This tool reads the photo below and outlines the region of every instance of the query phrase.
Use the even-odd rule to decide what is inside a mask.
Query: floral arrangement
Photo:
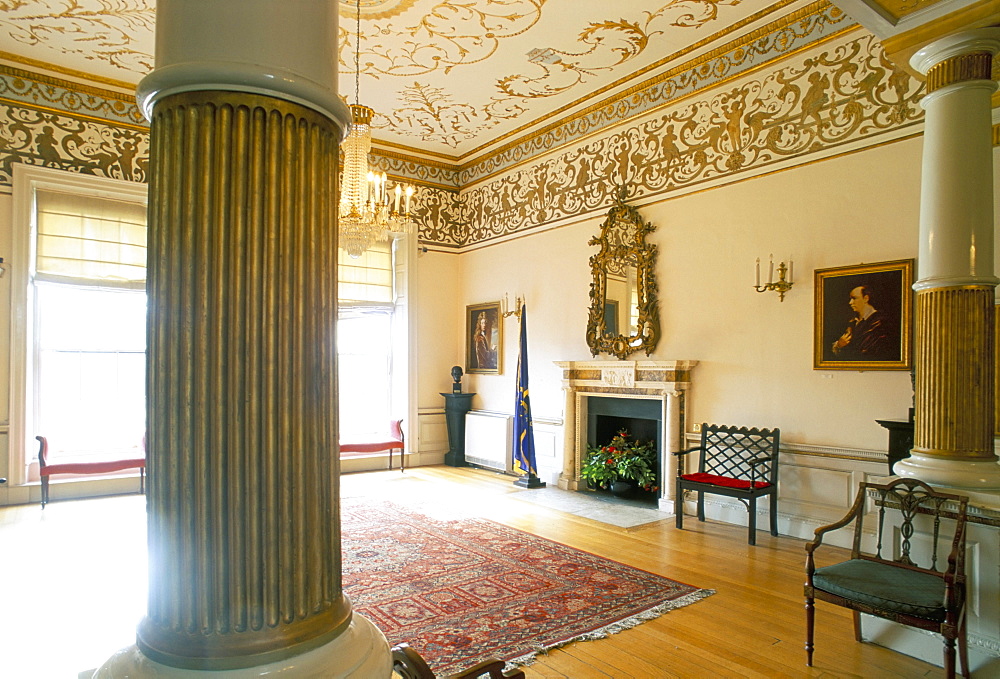
[[[655,442],[643,442],[632,440],[627,430],[621,430],[612,438],[611,442],[603,446],[589,446],[581,470],[581,477],[590,482],[593,486],[601,488],[610,486],[612,482],[622,480],[634,482],[645,490],[658,490],[654,485],[656,478],[655,470],[656,456]]]

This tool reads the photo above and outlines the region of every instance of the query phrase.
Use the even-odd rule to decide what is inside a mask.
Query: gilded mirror
[[[660,332],[655,277],[656,245],[646,244],[646,236],[656,228],[643,220],[637,210],[624,202],[624,196],[620,195],[601,226],[600,234],[591,239],[588,244],[599,246],[599,251],[590,257],[592,276],[590,295],[591,302],[586,337],[592,355],[607,353],[624,360],[632,353],[642,350],[649,356],[656,347]]]

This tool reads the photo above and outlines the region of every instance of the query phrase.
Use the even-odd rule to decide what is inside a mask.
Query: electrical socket
[[[696,433],[700,433],[702,425],[699,423],[693,425],[693,431]]]

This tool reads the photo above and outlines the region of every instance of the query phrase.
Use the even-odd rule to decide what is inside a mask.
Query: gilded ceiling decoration
[[[869,36],[825,44],[822,51],[803,52],[777,69],[728,84],[679,103],[638,122],[463,192],[464,222],[472,224],[468,244],[481,243],[547,223],[602,209],[615,200],[616,187],[629,186],[631,199],[695,189],[710,182],[740,179],[795,159],[800,161],[913,125],[923,119],[918,103],[923,86],[886,59],[879,42]]]
[[[741,0],[670,0],[653,11],[638,11],[633,19],[606,19],[587,23],[571,42],[533,48],[516,64],[523,72],[500,74],[478,104],[459,98],[469,90],[466,80],[456,86],[436,86],[416,80],[401,86],[396,103],[389,109],[379,109],[372,127],[394,135],[417,138],[424,142],[458,148],[462,143],[478,139],[504,122],[516,120],[530,111],[527,101],[570,94],[573,89],[592,84],[600,72],[608,75],[645,52],[653,39],[669,28],[699,28],[718,18],[719,6],[737,5]],[[510,0],[499,7],[490,3],[462,5],[440,3],[416,25],[401,27],[376,22],[370,33],[363,29],[360,37],[362,73],[378,78],[393,77],[414,78],[437,72],[447,74],[459,67],[473,66],[495,55],[504,40],[521,35],[540,22],[546,0]],[[342,29],[341,59],[346,74],[357,37],[349,33],[347,21]]]
[[[554,148],[587,136],[606,127],[653,110],[705,88],[717,85],[810,44],[827,38],[855,25],[841,10],[824,2],[818,2],[792,13],[749,35],[742,36],[708,53],[651,78],[624,96],[615,96],[599,100],[574,115],[562,117],[556,122],[494,151],[480,160],[461,167],[460,184],[464,186],[483,180],[501,171]]]
[[[659,0],[613,4],[600,0],[361,0],[361,98],[381,115],[376,120],[376,142],[457,159],[489,143],[489,139],[515,133],[528,124],[543,125],[552,112],[579,105],[595,90],[635,86],[639,75],[705,37],[736,29],[747,17],[801,0],[773,0],[764,5],[733,0]],[[155,0],[0,0],[0,58],[20,66],[129,91],[153,67]],[[356,11],[351,0],[340,0],[340,40],[341,92],[353,100],[353,57],[360,41],[355,28]]]
[[[115,71],[124,72],[124,77],[145,75],[153,66],[151,38],[155,16],[154,0],[0,0],[0,29],[15,42],[27,47],[45,47],[62,56],[64,60],[79,64],[80,70],[105,74]]]

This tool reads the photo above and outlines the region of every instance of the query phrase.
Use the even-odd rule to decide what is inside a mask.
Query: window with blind
[[[385,436],[391,416],[393,373],[393,325],[395,320],[394,259],[391,241],[375,243],[357,259],[351,259],[343,249],[338,253],[338,293],[340,308],[337,332],[340,440],[356,441]]]
[[[144,204],[74,193],[39,189],[35,193],[35,219],[32,276],[34,357],[32,374],[35,399],[33,419],[35,430],[49,439],[52,461],[140,455],[145,427],[146,208]]]

